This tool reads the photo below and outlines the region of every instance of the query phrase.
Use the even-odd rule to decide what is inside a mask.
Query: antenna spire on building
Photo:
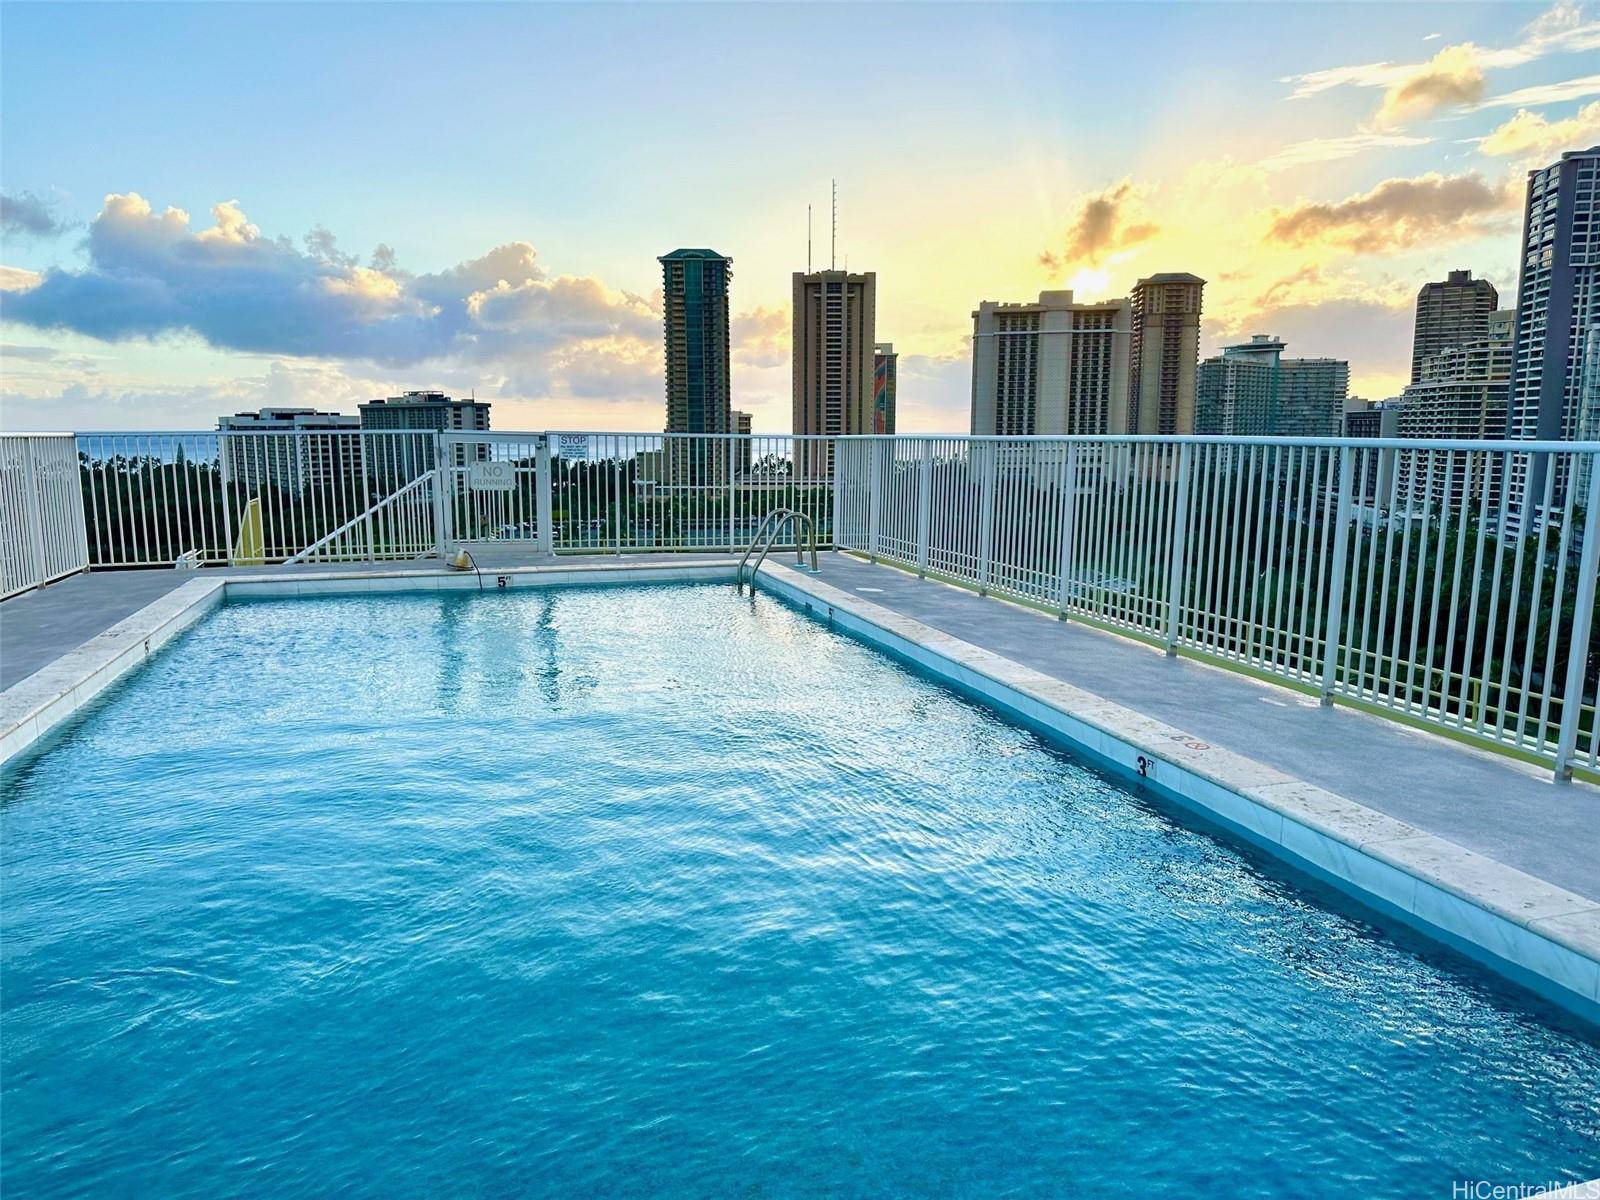
[[[808,203],[807,210],[807,274],[812,273],[812,206]]]
[[[832,208],[832,220],[830,250],[830,270],[836,269],[837,214],[837,185],[836,180],[831,180]]]

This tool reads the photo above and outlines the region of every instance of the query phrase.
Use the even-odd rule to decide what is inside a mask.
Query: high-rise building
[[[730,410],[732,426],[731,432],[742,436],[735,450],[735,461],[738,465],[739,474],[746,477],[750,474],[753,462],[753,443],[749,440],[753,429],[753,417],[749,412],[738,410]]]
[[[891,343],[877,343],[874,347],[873,415],[871,432],[877,434],[895,434],[896,428],[897,371],[898,356]]]
[[[1068,290],[1041,292],[1038,302],[1014,303],[983,302],[974,313],[971,431],[974,435],[996,434],[1008,436],[1124,433],[1128,427],[1132,307],[1127,299],[1078,305]]]
[[[1498,439],[1505,436],[1507,395],[1514,341],[1515,311],[1509,310],[1491,313],[1486,324],[1486,336],[1464,344],[1447,347],[1423,359],[1418,380],[1404,389],[1398,406],[1398,432],[1401,437],[1445,439]],[[1428,456],[1409,454],[1400,457],[1397,501],[1418,512],[1437,511],[1448,501],[1451,511],[1473,511],[1485,504],[1497,514],[1501,503],[1501,464],[1498,456]]]
[[[1505,437],[1508,384],[1511,372],[1516,314],[1514,309],[1490,313],[1482,337],[1446,347],[1423,359],[1417,379],[1402,391],[1399,407],[1399,436],[1423,438],[1496,439]]]
[[[1444,350],[1483,340],[1488,336],[1488,321],[1498,304],[1498,292],[1487,280],[1473,279],[1470,270],[1451,270],[1445,280],[1427,283],[1419,291],[1416,302],[1410,382],[1415,383],[1422,377],[1424,360]]]
[[[222,438],[230,481],[254,494],[265,484],[296,493],[308,487],[324,488],[357,475],[360,461],[359,417],[305,408],[271,407],[219,417],[216,426],[220,433],[245,435]]]
[[[1580,441],[1600,441],[1600,321],[1589,326],[1585,337],[1584,360],[1579,390],[1579,402],[1580,412],[1578,434]],[[1586,475],[1576,482],[1579,503],[1587,506],[1589,495],[1589,481]]]
[[[1343,436],[1348,438],[1367,439],[1398,437],[1398,406],[1391,401],[1372,402],[1359,398],[1347,398],[1344,414]]]
[[[1349,376],[1348,362],[1329,358],[1283,359],[1284,342],[1268,335],[1254,335],[1250,342],[1224,348],[1221,355],[1206,359],[1198,369],[1195,433],[1240,436],[1309,437],[1338,436],[1342,431]]]
[[[1138,280],[1132,294],[1132,333],[1130,399],[1130,431],[1142,434],[1180,435],[1193,433],[1201,306],[1205,281],[1188,273],[1162,273]]]
[[[441,391],[407,391],[400,395],[366,402],[359,406],[361,428],[365,431],[412,431],[477,432],[488,431],[490,422],[490,403],[474,399],[453,399]],[[420,471],[433,469],[433,442],[417,443],[411,440],[391,439],[366,446],[369,461],[376,464],[376,473],[388,483],[404,482],[415,477]],[[487,447],[482,444],[471,446],[457,444],[452,456],[456,466],[487,457]]]
[[[490,403],[474,399],[453,399],[441,391],[407,391],[398,396],[377,399],[359,405],[361,429],[368,430],[488,431],[490,424]]]
[[[1343,436],[1353,439],[1384,439],[1397,437],[1399,412],[1397,401],[1372,402],[1350,397],[1345,405]],[[1363,465],[1364,481],[1356,480],[1356,501],[1371,511],[1388,503],[1393,475],[1393,457],[1368,451],[1356,460]]]
[[[1529,172],[1526,194],[1515,340],[1508,399],[1508,437],[1521,440],[1559,440],[1577,437],[1581,415],[1580,391],[1584,373],[1587,330],[1600,321],[1600,144],[1586,150],[1566,152],[1557,163]],[[1523,462],[1512,462],[1506,505],[1513,525],[1524,528],[1544,504],[1547,491],[1545,459],[1534,456],[1531,472]],[[1567,480],[1560,472],[1547,483],[1551,507],[1563,507]]]
[[[875,327],[875,274],[830,270],[792,274],[793,325],[792,393],[793,433],[816,435],[853,435],[874,433],[873,402]]]
[[[663,287],[666,409],[666,433],[726,433],[731,432],[729,324],[729,290],[732,274],[732,260],[711,250],[685,248],[661,256]]]

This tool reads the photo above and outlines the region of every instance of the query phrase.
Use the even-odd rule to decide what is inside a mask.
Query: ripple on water
[[[1457,963],[1351,914],[1142,802],[1035,738],[767,599],[738,602],[726,588],[664,587],[549,593],[359,597],[229,605],[129,681],[46,754],[10,772],[0,813],[0,1059],[6,1184],[19,1195],[260,1193],[402,1195],[489,1193],[1033,1196],[1085,1191],[1254,1197],[1296,1194],[1443,1195],[1453,1179],[1538,1180],[1600,1173],[1600,1046]]]

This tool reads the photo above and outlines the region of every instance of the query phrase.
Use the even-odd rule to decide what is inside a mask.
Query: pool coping
[[[1600,904],[1233,751],[1201,741],[1186,732],[823,582],[778,562],[759,576],[760,587],[806,609],[826,623],[918,668],[1067,745],[1136,790],[1153,792],[1379,912],[1473,959],[1594,1025],[1600,1025]]]
[[[1600,1027],[1600,904],[1278,770],[837,588],[786,564],[769,561],[758,582],[762,588],[1068,746],[1137,791],[1153,792],[1379,912],[1467,956]],[[375,572],[358,568],[289,578],[279,575],[194,578],[0,693],[0,765],[29,749],[227,598],[728,580],[735,563],[728,559],[672,564],[611,563],[553,564],[458,572],[429,569]]]

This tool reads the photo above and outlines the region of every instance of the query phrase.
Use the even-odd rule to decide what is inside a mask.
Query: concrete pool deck
[[[1142,643],[844,555],[824,554],[818,577],[770,561],[763,589],[827,612],[830,621],[1083,748],[1090,757],[1131,772],[1138,752],[1140,779],[1261,845],[1387,911],[1463,950],[1525,938],[1534,926],[1543,942],[1528,954],[1568,954],[1556,971],[1597,1020],[1600,1002],[1600,787],[1554,783],[1549,771],[1347,708],[1327,708],[1293,690],[1188,659],[1173,659]],[[309,594],[317,592],[641,582],[651,579],[729,579],[735,560],[724,554],[588,556],[535,560],[524,554],[482,555],[482,578],[448,571],[433,562],[108,573],[82,575],[0,603],[0,759],[23,748],[230,594]],[[1420,896],[1441,912],[1467,897],[1501,924],[1461,932],[1417,912]]]

